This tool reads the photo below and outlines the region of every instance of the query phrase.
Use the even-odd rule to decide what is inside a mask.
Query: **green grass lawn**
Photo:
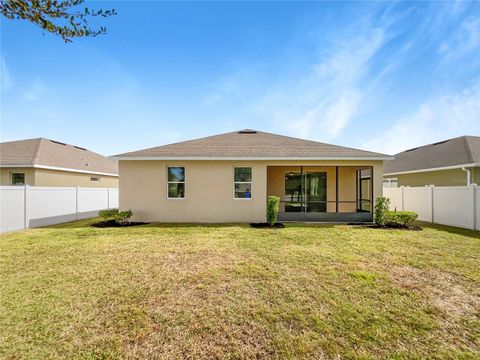
[[[283,230],[252,229],[244,225],[148,225],[139,227],[102,229],[88,226],[94,219],[79,222],[2,235],[0,241],[0,358],[159,358],[163,359],[262,358],[363,358],[480,358],[480,232],[426,225],[423,231],[383,230],[343,225],[289,225]]]

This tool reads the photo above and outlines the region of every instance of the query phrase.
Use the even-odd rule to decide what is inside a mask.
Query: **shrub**
[[[268,196],[267,201],[267,221],[270,226],[272,226],[277,222],[279,209],[280,198],[276,196]]]
[[[390,201],[391,200],[385,197],[378,197],[377,196],[374,211],[375,209],[375,223],[380,226],[381,226],[385,225],[386,221],[385,217],[387,212],[389,211]]]
[[[387,225],[391,225],[404,227],[408,228],[411,225],[413,221],[417,219],[418,215],[417,213],[409,211],[387,211],[385,215],[385,221]]]
[[[118,214],[118,209],[110,209],[106,210],[102,210],[98,212],[98,216],[102,217],[103,218],[105,222],[109,220],[114,220],[116,215]]]
[[[125,211],[116,212],[118,213],[115,216],[115,221],[118,223],[123,224],[128,223],[128,220],[133,214],[131,210],[127,210]]]

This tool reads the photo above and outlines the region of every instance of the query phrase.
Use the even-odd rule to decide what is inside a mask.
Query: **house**
[[[395,155],[395,160],[386,163],[384,167],[384,187],[411,186],[411,187],[428,185],[445,186],[464,186],[473,183],[480,184],[480,137],[474,136],[462,136],[411,149]]]
[[[117,162],[81,147],[43,138],[32,139],[0,143],[0,185],[21,185],[63,187],[72,187],[76,186],[87,187],[118,187],[118,166]]]
[[[135,221],[186,222],[266,222],[266,200],[268,195],[275,195],[281,198],[279,220],[284,221],[323,221],[360,222],[372,220],[372,205],[374,197],[382,195],[383,161],[393,159],[387,155],[251,130],[247,129],[113,156],[119,163],[120,209],[132,209]]]

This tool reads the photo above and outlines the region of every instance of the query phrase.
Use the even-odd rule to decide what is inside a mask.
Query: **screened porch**
[[[373,208],[372,204],[373,194],[373,167],[368,166],[267,166],[267,194],[277,196],[281,198],[279,217],[280,221],[343,222],[371,222],[373,218]]]

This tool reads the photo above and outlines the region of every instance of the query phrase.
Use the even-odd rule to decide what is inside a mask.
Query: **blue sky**
[[[1,140],[5,141],[25,138],[44,137],[78,145],[108,155],[239,129],[250,128],[392,154],[416,146],[466,134],[480,135],[480,2],[277,2],[134,2],[90,2],[89,7],[116,8],[117,17],[99,20],[108,28],[108,35],[66,43],[59,38],[42,32],[30,23],[1,19]]]

